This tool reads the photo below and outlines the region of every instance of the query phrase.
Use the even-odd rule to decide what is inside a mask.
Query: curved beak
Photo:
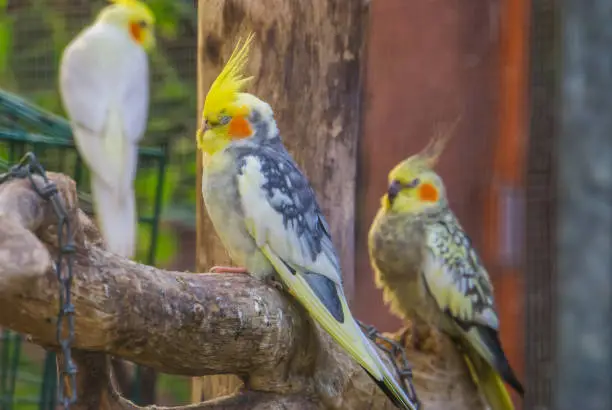
[[[210,126],[207,120],[205,119],[203,119],[201,124],[200,131],[203,134],[208,130],[210,129]]]
[[[196,135],[197,148],[201,149],[203,148],[203,141],[205,132],[210,128],[207,121],[203,119],[201,127],[197,130]]]
[[[402,185],[399,181],[395,180],[393,180],[389,186],[387,192],[388,199],[391,204],[402,189]]]
[[[154,33],[152,29],[143,36],[142,47],[146,50],[144,51],[150,52],[154,49],[156,48],[156,38]]]

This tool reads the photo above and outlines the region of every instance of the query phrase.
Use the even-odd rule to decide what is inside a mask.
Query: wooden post
[[[342,263],[345,290],[350,301],[354,288],[354,230],[356,163],[356,150],[360,127],[361,78],[360,62],[362,54],[363,32],[366,13],[361,1],[327,0],[300,1],[290,0],[200,0],[198,4],[199,33],[198,38],[198,92],[199,97],[198,122],[207,91],[227,60],[239,36],[245,37],[246,31],[253,30],[256,36],[249,64],[249,73],[256,78],[248,91],[268,102],[273,107],[284,142],[316,190],[319,202],[331,226],[333,238]],[[226,264],[230,261],[216,236],[199,195],[197,211],[197,246],[196,263],[198,271],[204,271],[216,264]],[[220,390],[227,391],[227,384],[239,385],[226,379],[208,384],[204,393],[206,400],[215,397]],[[201,158],[198,158],[198,192],[201,185]],[[194,390],[193,401],[199,401],[200,393]]]
[[[529,126],[530,131],[526,165],[525,270],[524,274],[525,286],[525,373],[524,383],[526,391],[523,409],[552,409],[554,365],[555,335],[555,308],[557,275],[555,267],[556,239],[556,176],[555,163],[557,138],[555,134],[558,103],[558,83],[560,68],[558,58],[558,3],[542,0],[533,0],[531,7],[530,49]]]

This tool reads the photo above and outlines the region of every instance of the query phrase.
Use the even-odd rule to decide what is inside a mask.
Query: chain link
[[[357,320],[357,322],[363,330],[367,337],[369,338],[390,357],[392,363],[403,385],[404,390],[410,399],[415,403],[420,403],[417,396],[415,388],[413,384],[413,375],[412,368],[407,357],[405,347],[398,342],[394,340],[384,336],[373,326],[365,324]],[[388,344],[391,348],[387,347]]]
[[[71,346],[74,340],[74,308],[72,304],[70,291],[73,278],[73,255],[75,251],[70,223],[65,207],[55,184],[47,178],[46,171],[33,153],[29,152],[17,164],[13,166],[5,173],[0,175],[0,184],[16,178],[28,178],[35,192],[42,198],[50,202],[58,219],[57,236],[59,252],[54,266],[59,285],[59,303],[60,307],[57,318],[56,338],[63,355],[64,365],[60,372],[58,391],[58,402],[67,410],[77,401],[76,384],[76,367],[71,358]],[[34,181],[34,175],[39,175],[45,182],[40,186]],[[67,324],[67,337],[63,338],[65,324]]]

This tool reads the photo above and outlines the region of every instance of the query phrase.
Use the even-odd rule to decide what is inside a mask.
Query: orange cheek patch
[[[229,124],[228,134],[234,138],[243,138],[250,137],[253,131],[248,121],[243,117],[234,117]]]
[[[129,28],[130,26],[130,33],[132,37],[137,43],[141,43],[142,41],[142,29],[138,23],[131,22]]]
[[[429,183],[425,183],[420,185],[419,190],[419,197],[422,201],[437,202],[439,197],[437,188],[436,187]]]

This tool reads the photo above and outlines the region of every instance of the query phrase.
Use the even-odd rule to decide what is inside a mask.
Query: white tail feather
[[[108,250],[123,257],[132,258],[135,252],[137,220],[136,222],[135,196],[134,189],[123,190],[109,187],[103,180],[92,174],[91,185],[95,213],[99,228],[105,240]]]

